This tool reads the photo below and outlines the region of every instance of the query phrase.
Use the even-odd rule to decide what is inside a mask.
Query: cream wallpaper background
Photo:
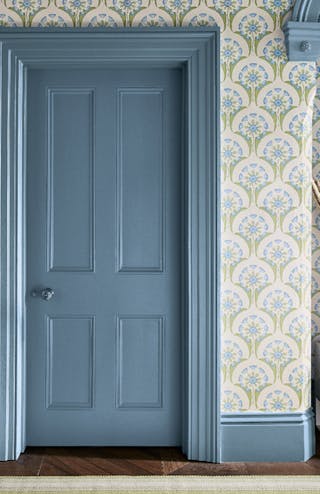
[[[320,83],[312,114],[318,71],[313,63],[288,63],[281,27],[290,16],[292,0],[0,0],[0,24],[6,26],[87,26],[91,27],[144,26],[207,26],[218,24],[221,29],[222,180],[222,308],[223,322],[222,361],[222,413],[251,411],[284,412],[306,410],[310,405],[311,277],[312,281],[312,334],[316,340],[320,330],[320,210],[314,209],[312,233],[311,191],[312,147],[316,173],[320,176]],[[313,255],[313,269],[311,273],[311,232]]]
[[[313,352],[313,361],[315,369],[313,369],[313,377],[320,378],[320,360],[319,356],[320,346],[320,208],[314,201],[313,205],[312,226],[312,330]],[[316,96],[314,100],[313,119],[313,154],[312,152],[313,173],[314,177],[320,179],[320,61],[318,61],[317,68],[317,79]]]

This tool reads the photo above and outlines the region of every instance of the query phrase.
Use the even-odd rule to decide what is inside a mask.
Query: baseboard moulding
[[[298,413],[279,413],[275,414],[253,413],[223,414],[221,418],[221,462],[305,462],[315,454],[315,422],[313,409]]]

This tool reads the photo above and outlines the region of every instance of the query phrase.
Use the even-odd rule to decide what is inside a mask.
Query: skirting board
[[[296,462],[307,461],[315,452],[315,424],[313,411],[311,409],[300,413],[266,414],[262,413],[224,414],[221,418],[221,462]]]

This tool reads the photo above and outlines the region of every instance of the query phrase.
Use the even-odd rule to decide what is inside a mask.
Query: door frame
[[[27,164],[26,157],[27,81],[29,68],[67,67],[90,68],[129,66],[139,63],[146,67],[166,66],[183,68],[184,91],[183,131],[184,203],[185,284],[182,353],[184,363],[182,375],[183,397],[183,426],[182,449],[189,459],[213,462],[220,462],[220,377],[219,372],[220,350],[220,166],[219,51],[219,27],[206,28],[134,28],[130,29],[20,28],[0,28],[0,65],[1,86],[0,111],[0,189],[1,193],[0,214],[1,227],[0,248],[1,291],[0,314],[0,460],[16,459],[25,448],[26,358],[26,183]]]

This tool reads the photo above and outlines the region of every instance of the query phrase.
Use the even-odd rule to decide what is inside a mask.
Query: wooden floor
[[[54,475],[320,475],[320,450],[318,446],[317,455],[305,463],[237,463],[215,464],[187,461],[179,449],[175,448],[34,448],[28,448],[17,461],[0,462],[0,475],[34,475],[39,476]],[[318,445],[320,444],[320,437],[318,433]]]

